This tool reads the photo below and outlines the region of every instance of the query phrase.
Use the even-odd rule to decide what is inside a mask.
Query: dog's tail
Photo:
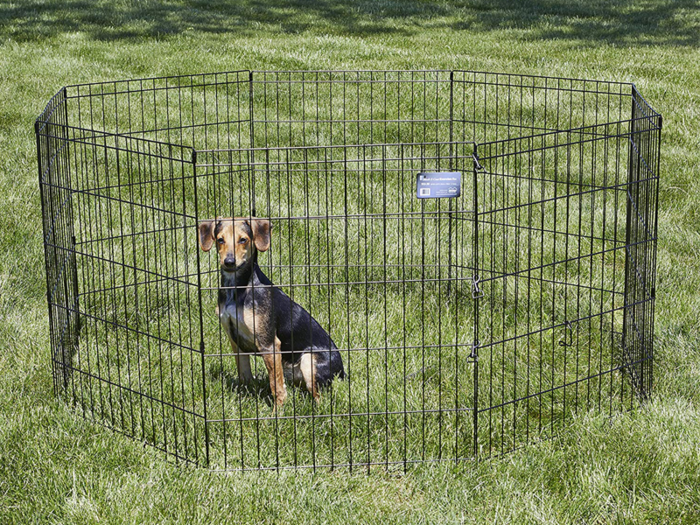
[[[331,372],[333,377],[337,377],[342,380],[346,379],[346,374],[344,368],[342,358],[339,351],[334,348],[331,352],[330,358]]]

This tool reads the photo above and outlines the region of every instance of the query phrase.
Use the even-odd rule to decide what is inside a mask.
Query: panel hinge
[[[568,331],[564,334],[564,338],[559,341],[559,346],[568,347],[573,346],[573,327],[571,322],[567,320],[564,324]],[[569,340],[567,342],[567,333]]]
[[[478,275],[474,275],[472,279],[472,296],[475,300],[476,299],[483,297],[483,292],[480,288],[479,286],[480,278]]]
[[[480,159],[476,153],[473,153],[472,155],[474,162],[474,167],[476,171],[484,171],[485,169],[480,163]]]

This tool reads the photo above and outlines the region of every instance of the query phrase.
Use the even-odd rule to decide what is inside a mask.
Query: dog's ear
[[[269,220],[265,219],[252,219],[251,224],[251,228],[253,233],[254,241],[257,250],[263,252],[268,250],[270,246],[270,236],[271,224]]]
[[[207,252],[211,249],[214,239],[214,234],[215,220],[207,220],[199,223],[198,229],[199,233],[199,242],[200,246],[203,251]]]

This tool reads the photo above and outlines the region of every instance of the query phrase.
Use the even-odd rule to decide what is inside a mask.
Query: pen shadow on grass
[[[514,29],[523,40],[555,40],[572,41],[580,45],[616,44],[694,46],[699,40],[697,0],[660,1],[651,7],[643,6],[633,0],[596,1],[583,3],[566,2],[562,0],[534,0],[521,4],[503,0],[466,0],[450,3],[434,0],[362,0],[354,3],[341,0],[242,0],[214,3],[198,0],[162,3],[151,0],[124,2],[77,0],[30,0],[0,5],[0,37],[20,41],[32,41],[67,33],[80,32],[97,41],[138,40],[148,38],[165,38],[182,34],[229,34],[233,36],[271,36],[302,33],[356,36],[393,35],[413,36],[429,30],[467,31],[481,33]]]

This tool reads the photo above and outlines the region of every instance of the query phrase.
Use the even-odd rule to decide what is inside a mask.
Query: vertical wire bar
[[[121,425],[115,424],[114,417],[114,406],[112,393],[115,388],[115,383],[111,380],[113,364],[111,358],[110,345],[107,343],[106,347],[109,382],[111,423],[119,428],[124,427],[121,397],[121,374],[118,351],[116,351],[116,377],[117,375],[115,396],[117,396],[119,404],[117,409],[121,420]],[[116,282],[114,265],[115,267],[114,243],[111,239],[105,250],[110,251],[106,257],[103,250],[103,258],[110,262],[108,274],[112,283]],[[107,226],[108,232],[106,236],[102,230],[103,236],[111,238],[114,230],[113,221],[113,204],[112,199],[107,199]],[[107,138],[105,136],[104,158],[105,156],[105,186],[111,186],[111,174],[108,168],[109,163],[108,154]],[[111,307],[112,311],[119,311],[115,302],[115,292],[106,282],[106,278],[103,274],[103,286],[106,295],[109,293],[111,300]],[[107,129],[106,122],[106,117],[107,113],[105,105],[106,94],[103,92],[100,98],[101,103],[102,125],[102,129]],[[119,329],[115,330],[115,340],[114,347],[118,348],[120,343],[119,338]],[[105,321],[108,317],[108,313],[105,310]],[[107,292],[109,288],[111,293]],[[101,225],[105,225],[100,221]]]
[[[353,435],[352,424],[353,417],[351,388],[352,384],[351,359],[351,354],[350,350],[352,345],[350,314],[350,289],[349,266],[350,262],[349,247],[349,237],[347,220],[345,220],[343,226],[344,240],[344,261],[345,265],[344,272],[344,287],[346,318],[346,334],[347,354],[346,361],[347,365],[348,387],[348,436],[349,458],[349,470],[352,474],[353,465],[352,446],[352,439]],[[345,212],[347,215],[348,205],[347,176],[347,152],[345,149],[344,156],[343,200],[344,199]],[[360,226],[359,218],[358,220],[358,231]],[[332,182],[332,172],[331,174],[331,184]],[[363,208],[358,206],[358,210]]]
[[[289,149],[285,149],[285,161],[287,185],[287,221],[289,260],[288,258],[289,271],[290,297],[293,302],[294,298],[294,292],[296,288],[294,285],[293,245],[293,222],[291,217],[295,215],[292,205],[292,178],[291,157],[292,153]],[[297,401],[296,392],[294,392],[292,401],[293,403],[293,426],[294,468],[298,467],[298,448]],[[291,338],[291,346],[294,347],[294,335],[292,331]],[[282,216],[281,208],[278,215]],[[282,261],[279,265],[282,266]]]
[[[601,267],[599,279],[600,306],[599,307],[601,315],[598,329],[600,333],[601,343],[601,347],[599,363],[599,371],[603,373],[604,316],[606,317],[605,283],[612,279],[606,277],[605,263],[608,239],[607,234],[608,229],[609,203],[609,166],[611,154],[611,149],[610,142],[615,139],[611,135],[607,123],[605,130],[606,138],[605,136],[603,159],[603,180],[602,184],[603,202],[602,208],[603,212],[601,238],[601,251],[604,252],[601,256]],[[612,354],[614,343],[614,324],[613,319],[614,311],[611,303],[608,308],[610,319],[610,350]],[[602,376],[598,381],[599,390],[598,395],[598,411],[602,412],[603,394],[603,385],[604,379]],[[608,91],[607,102],[607,108],[606,123],[611,122],[610,107],[610,94]],[[610,301],[612,302],[614,295],[614,288],[610,292]]]
[[[335,278],[331,271],[331,264],[330,255],[332,243],[331,238],[332,223],[329,217],[329,210],[333,205],[333,193],[332,189],[333,177],[333,165],[331,164],[329,173],[328,158],[328,150],[324,148],[324,172],[326,200],[322,213],[319,209],[319,215],[325,214],[326,236],[326,280],[329,288],[327,298],[328,340],[328,359],[331,363],[333,348],[331,343],[333,335],[332,310],[332,296],[335,291]],[[335,435],[334,414],[334,390],[331,388],[329,393],[330,397],[330,421],[331,431],[330,456],[331,470],[335,469],[334,442]],[[344,171],[347,175],[347,152],[344,147]],[[344,195],[345,201],[345,208],[344,213],[347,217],[348,210],[347,203],[347,190]],[[330,196],[329,193],[329,181],[330,183]],[[319,208],[321,204],[319,199]],[[319,175],[316,179],[320,179]],[[321,262],[319,259],[319,266]]]
[[[136,237],[135,233],[137,220],[136,221],[135,205],[130,206],[130,219],[132,230],[131,245],[134,261],[132,274],[134,283],[134,309],[136,318],[139,319],[142,315],[140,305],[138,290],[138,278],[136,258],[137,258],[137,250]],[[132,175],[129,187],[129,202],[133,203],[137,202],[134,195],[134,188],[138,183],[133,180],[134,171],[133,166],[135,161],[137,166],[136,172],[136,180],[140,180],[140,169],[141,165],[139,151],[132,154],[127,152],[127,164],[131,167],[129,171]],[[138,391],[143,392],[141,353],[141,347],[142,343],[140,335],[140,331],[137,331],[136,338],[136,345],[138,352],[137,359],[138,375]],[[139,400],[141,432],[140,439],[144,440],[145,436],[144,399]],[[131,89],[127,93],[127,125],[129,130],[133,129],[131,109]]]
[[[442,397],[442,329],[442,317],[443,313],[442,308],[443,303],[442,298],[442,274],[441,225],[443,213],[442,206],[442,199],[437,199],[436,224],[436,244],[437,258],[436,262],[437,266],[437,290],[439,299],[438,302],[438,330],[437,339],[438,361],[438,460],[442,460],[442,434],[443,430]],[[440,161],[440,144],[436,144],[437,168],[439,172],[442,168]]]
[[[552,326],[552,319],[548,320],[548,324],[545,326],[545,266],[544,262],[545,252],[545,244],[544,239],[546,210],[545,206],[546,194],[546,184],[544,178],[540,178],[541,211],[540,220],[540,241],[539,250],[540,288],[539,292],[540,312],[539,326],[543,328],[546,326]],[[544,428],[543,419],[543,411],[544,387],[543,383],[544,365],[544,346],[545,332],[539,333],[539,353],[538,382],[539,392],[538,399],[539,403],[538,412],[538,436],[542,436]],[[535,162],[534,153],[529,153],[528,164],[530,168],[534,167]],[[528,150],[532,151],[531,138],[528,142]]]
[[[527,324],[527,333],[532,333],[533,329],[532,324],[532,305],[531,298],[533,286],[533,274],[532,270],[533,264],[533,231],[535,227],[533,215],[534,201],[533,187],[535,182],[531,176],[528,180],[528,216],[527,220],[528,230],[527,253]],[[533,380],[530,375],[531,365],[531,346],[529,338],[534,336],[529,336],[527,343],[527,355],[526,359],[527,367],[526,398],[526,405],[525,409],[527,416],[525,438],[526,442],[530,443],[530,387]],[[522,165],[526,162],[520,156],[515,160]],[[541,297],[539,301],[541,308]]]
[[[523,230],[521,222],[522,202],[520,190],[521,182],[517,179],[512,179],[514,184],[513,233],[514,257],[513,255],[514,265],[513,271],[514,277],[513,321],[515,328],[515,332],[513,340],[513,418],[512,426],[513,432],[513,448],[517,448],[517,424],[518,422],[517,413],[522,397],[518,391],[518,367],[520,363],[518,351],[518,336],[521,332],[522,321],[519,315],[519,308],[520,300],[519,287],[521,275],[520,268],[520,243]],[[508,159],[509,167],[512,159]],[[545,103],[545,116],[546,114],[546,101]],[[510,128],[508,127],[508,134],[510,134]],[[509,168],[506,173],[511,172]],[[506,89],[507,94],[510,92]]]
[[[387,299],[385,294],[384,302],[384,362],[385,404],[385,453],[386,463],[385,467],[388,471],[389,459],[389,431],[388,380],[388,322]],[[382,197],[383,213],[382,220],[383,238],[387,239],[387,183],[386,179],[387,167],[386,163],[387,159],[387,147],[385,144],[382,148]],[[383,242],[383,279],[386,284],[387,278],[387,243]]]
[[[556,269],[559,262],[557,258],[557,232],[558,216],[559,186],[558,180],[554,179],[552,200],[553,212],[552,227],[553,231],[552,256],[553,263],[551,274],[551,291],[552,297],[551,310],[553,313],[553,317],[550,321],[552,327],[564,326],[566,322],[565,318],[563,323],[557,318],[556,309],[556,302],[557,298],[556,287]],[[554,435],[555,427],[554,407],[556,403],[556,391],[553,387],[556,385],[555,372],[556,367],[555,358],[556,360],[555,351],[560,341],[556,338],[556,330],[552,330],[551,345],[551,374],[550,379],[551,383],[550,404],[550,436]],[[540,150],[541,162],[541,175],[543,179],[546,172],[546,151],[543,137],[542,149]],[[535,103],[534,86],[532,102],[534,107]],[[564,338],[568,334],[564,330]],[[565,310],[566,308],[566,296],[565,298]]]
[[[80,147],[74,141],[73,153],[73,167],[76,173],[76,186],[74,193],[77,205],[76,233],[73,234],[82,240],[86,237],[85,232],[80,230],[81,226],[88,223],[84,217],[85,211],[82,206],[86,203],[82,202],[82,188],[89,187],[85,181],[86,169],[83,162],[84,156],[85,144]],[[87,381],[87,391],[89,395],[89,402],[88,406],[92,410],[95,406],[93,394],[93,373],[91,364],[89,348],[90,348],[89,330],[86,325],[83,331],[83,323],[81,320],[79,328],[83,342],[82,347],[86,350],[82,353],[78,346],[78,356],[80,371],[87,371],[87,376],[81,380],[81,409],[83,417],[87,417],[84,384]],[[76,273],[76,282],[81,284],[86,293],[89,289],[85,263],[79,265],[77,253],[75,257]],[[66,124],[69,124],[67,101],[66,102]],[[80,120],[80,105],[78,100],[77,116]],[[76,140],[76,131],[72,130],[72,141]],[[81,278],[78,280],[78,265],[81,270]],[[78,315],[81,315],[80,306],[78,301],[77,306]],[[87,300],[84,300],[83,307],[87,310]],[[142,432],[141,439],[145,438]],[[42,212],[44,207],[42,201]]]
[[[618,302],[618,273],[617,262],[619,249],[618,248],[619,240],[618,227],[620,211],[619,201],[620,185],[620,169],[621,165],[620,156],[620,151],[622,139],[621,123],[616,124],[615,149],[615,169],[614,182],[612,187],[613,195],[613,243],[614,247],[612,255],[612,297],[611,302],[613,331],[617,332],[617,328],[615,318],[619,309]],[[609,374],[609,392],[608,415],[612,415],[614,396],[614,383],[613,379],[614,373]],[[615,361],[615,353],[614,347],[610,354],[609,370],[613,370],[616,366]],[[623,340],[616,340],[614,344],[618,345],[622,348],[623,344]],[[620,97],[619,105],[621,111],[622,101],[622,97]]]
[[[308,149],[304,149],[303,152],[304,180],[303,178],[305,203],[304,204],[305,214],[304,222],[305,242],[305,257],[306,267],[310,270],[311,266],[310,251],[311,251],[310,228],[310,221],[309,178],[308,174],[309,170]],[[316,405],[313,401],[311,404],[312,448],[313,470],[316,471],[317,461],[317,455],[316,430],[317,422]],[[310,280],[309,270],[306,271],[306,282],[304,286],[306,289],[306,299],[308,304],[312,304]],[[311,317],[308,318],[309,325],[308,328],[310,333],[312,332]]]
[[[173,321],[170,315],[168,317],[167,324],[169,365],[170,373],[170,384],[172,388],[170,392],[170,411],[172,414],[172,426],[174,446],[174,454],[179,455],[180,445],[180,437],[178,432],[176,411],[177,403],[175,397],[176,386],[175,373],[176,366],[174,354],[175,350],[171,344],[174,336]],[[157,261],[165,261],[165,267],[164,271],[165,277],[165,303],[172,306],[173,301],[171,294],[168,274],[172,270],[169,266],[169,261],[164,243],[157,243]],[[165,209],[167,201],[166,186],[163,182],[166,175],[165,159],[159,158],[158,164],[159,174],[159,181],[161,205],[157,208],[163,213]],[[154,82],[154,116],[156,112],[157,105],[155,97],[155,80]]]
[[[370,358],[369,321],[369,277],[368,275],[369,269],[366,265],[364,269],[365,280],[364,284],[365,338],[365,365],[366,387],[365,398],[366,396],[367,428],[367,473],[370,474],[371,456],[371,443],[370,438],[371,434],[370,415]],[[368,234],[367,215],[367,159],[366,151],[367,145],[363,145],[363,173],[364,213],[362,214],[364,226],[364,235],[365,239],[370,239],[373,234],[373,224],[370,219],[369,233]],[[369,208],[370,214],[373,213],[371,174],[370,176],[370,204]],[[370,146],[370,159],[372,159],[373,146]],[[369,260],[373,260],[372,256]]]
[[[160,414],[162,426],[163,438],[163,446],[167,453],[171,453],[169,450],[169,444],[167,428],[165,396],[163,370],[164,364],[163,353],[162,349],[164,337],[161,337],[162,332],[161,327],[161,316],[157,316],[156,329],[159,338],[156,343],[158,348],[158,366],[160,389],[160,398],[157,400],[160,405]],[[154,233],[154,241],[152,249],[154,253],[158,251],[159,243],[155,242],[156,220],[156,212],[158,208],[156,204],[155,189],[154,187],[156,182],[153,164],[158,162],[157,158],[151,154],[151,147],[150,144],[147,148],[149,163],[148,181],[154,181],[149,184],[150,188],[150,206],[153,211],[151,229]],[[146,116],[145,91],[149,91],[145,89],[142,98],[142,122],[145,128]],[[158,279],[155,287],[159,297],[162,296],[162,279]],[[144,259],[145,264],[144,269],[148,272],[148,259]],[[155,257],[160,260],[158,253]],[[155,88],[153,92],[155,95]]]
[[[425,292],[426,272],[425,265],[421,265],[421,315],[420,319],[421,325],[421,459],[425,462],[426,437],[425,439],[426,409],[425,375],[426,367],[426,362],[425,349],[426,345],[425,332],[425,321],[426,313]],[[426,217],[425,212],[426,202],[423,198],[420,203],[420,227],[421,237],[420,241],[421,253],[421,261],[426,261],[426,249],[425,245],[426,237]],[[423,146],[420,146],[420,159],[422,164],[424,156]]]
[[[77,359],[79,369],[81,360],[79,350],[79,342],[82,321],[80,316],[79,297],[79,287],[77,263],[75,230],[76,226],[73,201],[74,189],[75,187],[73,183],[75,179],[71,176],[72,170],[70,153],[72,149],[68,126],[69,122],[68,115],[67,88],[63,89],[63,110],[59,115],[63,125],[61,137],[63,142],[62,164],[65,170],[66,181],[65,186],[70,188],[71,194],[68,203],[68,230],[67,234],[70,248],[68,256],[70,267],[70,276],[73,281],[71,289],[72,295],[72,312],[75,320],[68,325],[70,329],[69,342],[69,371],[72,385],[74,401],[76,399],[75,388],[75,378],[73,361]],[[81,395],[81,405],[83,400],[83,378],[79,376]],[[66,280],[69,274],[66,273]]]
[[[489,349],[489,407],[488,416],[489,420],[488,443],[488,450],[489,456],[494,449],[493,439],[494,417],[495,411],[503,409],[494,408],[494,377],[497,372],[494,363],[495,355],[499,347],[495,325],[496,311],[495,303],[498,297],[494,294],[489,299],[489,314],[488,318],[489,330],[491,337]],[[484,182],[484,191],[486,191],[486,176],[488,173],[488,196],[489,206],[488,210],[500,217],[502,213],[503,203],[498,200],[496,176],[499,172],[502,163],[500,145],[489,147],[489,154],[495,149],[495,155],[489,159],[492,163],[488,170],[483,172]],[[493,280],[490,286],[494,292],[501,280],[496,280],[496,276],[501,277],[498,271],[497,252],[498,248],[493,240],[499,230],[497,224],[492,224],[487,227],[491,240],[489,244],[490,250],[488,261],[489,275]]]
[[[650,280],[652,296],[651,299],[651,315],[650,324],[651,328],[650,339],[650,346],[648,366],[648,388],[647,397],[651,397],[653,390],[654,344],[655,300],[655,291],[657,267],[658,226],[659,204],[660,169],[661,145],[661,137],[663,126],[663,119],[661,115],[657,115],[658,123],[654,135],[654,158],[650,160],[650,165],[654,165],[655,173],[653,192],[653,197],[654,201],[653,210],[654,217],[652,234],[653,238],[652,259],[652,277]]]
[[[35,122],[35,136],[37,148],[37,157],[38,175],[43,222],[43,238],[45,257],[46,289],[49,325],[49,336],[51,348],[51,356],[53,383],[54,394],[57,398],[61,393],[56,379],[56,368],[54,359],[56,344],[54,339],[55,329],[53,311],[51,297],[51,288],[50,273],[52,265],[48,240],[49,232],[51,227],[48,218],[51,216],[48,210],[49,206],[47,202],[50,198],[47,194],[51,194],[51,180],[45,180],[43,171],[45,166],[48,168],[50,160],[44,156],[45,149],[44,145],[47,141],[48,130],[42,136],[42,123],[44,130],[48,128],[48,119],[44,123],[38,119]]]
[[[119,151],[119,138],[115,136],[115,140],[117,167],[117,177],[118,199],[120,203],[119,209],[120,237],[122,264],[123,296],[125,310],[127,310],[128,299],[127,290],[127,268],[128,264],[126,255],[124,219],[123,206],[128,202],[122,195],[123,186],[122,181],[122,172]],[[132,382],[131,375],[131,354],[129,330],[127,328],[125,336],[127,376],[128,388],[131,389]],[[133,394],[128,391],[130,417],[131,421],[131,436],[135,435],[133,404]],[[131,142],[129,138],[125,138],[124,153],[126,165],[130,166],[130,152],[133,147],[130,147]],[[114,89],[115,121],[119,123],[118,114],[118,106],[117,87],[115,83]],[[126,186],[130,185],[127,178]],[[134,259],[134,266],[137,264]],[[133,223],[131,231],[133,232]],[[136,314],[138,318],[138,310]]]
[[[148,379],[149,389],[148,393],[150,402],[150,413],[152,437],[153,442],[157,443],[156,433],[157,431],[156,427],[157,407],[154,407],[154,401],[158,402],[156,396],[153,392],[153,371],[151,351],[151,337],[146,337],[146,362],[148,373]],[[143,161],[139,163],[138,175],[141,180],[150,180],[150,174],[149,168],[151,161],[150,157],[143,156]],[[148,283],[146,285],[147,277],[144,273],[144,294],[145,311],[150,312],[150,296]],[[149,247],[149,235],[144,232],[143,253],[143,261],[146,261],[150,252]],[[139,202],[146,202],[147,196],[146,184],[139,184]],[[147,215],[143,209],[141,215],[141,228],[145,232],[149,230]],[[143,92],[141,91],[140,100],[143,105]],[[141,82],[140,88],[143,87]]]
[[[454,321],[455,325],[454,332],[454,352],[455,356],[454,367],[455,372],[454,379],[455,384],[454,388],[455,392],[454,403],[455,425],[454,459],[457,464],[460,458],[459,449],[459,418],[461,410],[459,400],[460,385],[459,384],[459,342],[460,338],[459,325],[459,306],[460,302],[459,297],[463,284],[462,282],[463,268],[459,273],[455,267],[454,272],[450,277],[450,282],[452,282],[454,287]],[[464,197],[460,191],[460,196],[455,205],[458,215],[451,218],[450,224],[454,223],[455,251],[452,255],[455,265],[458,258],[458,239],[459,231],[463,228],[464,214]],[[464,173],[464,168],[461,162],[457,162],[457,157],[463,158],[465,144],[461,143],[458,148],[455,144],[454,155],[454,169]],[[453,228],[450,228],[450,248],[452,245]],[[463,267],[465,261],[459,260]],[[452,210],[452,203],[449,208]],[[451,78],[453,74],[451,71]]]
[[[207,411],[208,401],[206,387],[205,349],[202,289],[202,267],[200,250],[196,248],[197,280],[197,304],[199,312],[200,363],[202,379],[202,391],[203,409],[205,452],[205,465],[210,466],[210,446],[209,423]],[[191,161],[193,180],[193,196],[194,200],[195,230],[201,217],[200,213],[198,192],[197,151],[192,149]],[[225,448],[227,441],[225,424],[224,422],[223,431],[224,436],[223,441]],[[226,448],[224,450],[224,466],[227,467],[227,457]],[[222,401],[222,407],[225,405]]]
[[[127,291],[127,281],[126,270],[128,264],[126,258],[124,239],[125,235],[123,207],[125,200],[122,196],[122,174],[119,137],[115,137],[116,173],[117,198],[119,203],[119,240],[121,249],[122,273],[121,277],[123,283],[123,287],[122,291],[124,303],[124,308],[126,311],[128,302]],[[132,383],[131,378],[131,361],[130,356],[131,352],[129,330],[125,330],[125,341],[127,368],[127,383],[129,387]],[[135,433],[134,425],[133,404],[132,394],[127,390],[126,395],[129,400],[129,409],[131,417],[131,436]],[[116,109],[118,104],[116,94],[116,84],[115,87],[115,120],[116,118]],[[124,148],[125,152],[129,152],[129,143],[127,138]]]
[[[646,321],[647,337],[645,352],[643,359],[644,374],[645,380],[640,401],[645,401],[649,397],[652,381],[650,371],[653,360],[653,337],[654,327],[653,323],[655,295],[655,251],[656,235],[655,226],[657,213],[655,209],[656,198],[654,188],[659,185],[654,181],[658,175],[650,170],[654,164],[655,153],[654,148],[655,144],[653,140],[655,134],[659,132],[655,131],[656,126],[651,117],[647,120],[648,126],[647,155],[648,173],[646,177],[646,205],[647,239],[647,252],[646,257],[647,261],[645,277],[648,291],[648,300],[646,309],[647,317]]]
[[[630,359],[632,342],[629,333],[632,327],[629,326],[633,313],[631,303],[635,302],[629,298],[632,294],[631,283],[631,268],[632,216],[631,193],[633,186],[633,178],[636,162],[634,147],[637,114],[636,107],[636,91],[633,86],[631,96],[631,113],[629,123],[629,129],[628,162],[625,189],[626,212],[625,247],[625,261],[624,311],[623,322],[623,346],[622,365],[625,372],[631,376],[631,372],[627,363]],[[624,404],[624,394],[625,380],[621,386],[620,403]]]
[[[96,303],[96,309],[99,308],[104,311],[105,299],[106,292],[104,284],[104,273],[98,261],[105,261],[100,250],[104,243],[98,243],[96,250],[98,254],[91,257],[91,262],[92,288],[102,290]],[[99,341],[99,321],[104,321],[104,315],[100,320],[96,319],[94,323],[95,329],[95,355],[98,374],[100,381],[98,382],[100,394],[100,416],[103,420],[105,416],[106,405],[104,391],[105,386],[102,371],[104,364],[101,359],[98,345]],[[102,221],[97,219],[102,217],[99,211],[99,201],[97,195],[92,198],[94,208],[94,212],[91,224],[95,225],[94,231],[90,232],[95,234],[98,239],[104,237],[97,231],[102,229]],[[99,188],[99,182],[98,155],[100,150],[97,141],[91,142],[92,150],[92,173],[95,180],[95,185]],[[93,90],[90,86],[88,96],[90,121],[89,128],[94,130],[93,103]],[[95,317],[99,317],[99,313],[97,312]],[[95,275],[97,275],[97,283],[95,280]],[[111,391],[107,391],[111,396]]]
[[[650,321],[653,310],[653,297],[655,293],[651,285],[652,271],[652,254],[655,235],[652,231],[651,221],[652,217],[652,188],[653,174],[650,169],[652,161],[652,142],[653,124],[650,116],[645,121],[645,128],[644,155],[646,171],[643,184],[644,202],[644,232],[644,291],[644,340],[643,353],[640,357],[641,378],[640,385],[639,401],[644,402],[647,396],[649,378],[647,373],[649,358],[653,342],[652,338],[653,326]]]
[[[399,144],[399,166],[398,170],[399,176],[400,220],[399,232],[400,244],[402,303],[402,335],[403,347],[402,351],[403,363],[403,442],[403,464],[404,472],[407,472],[407,461],[408,449],[407,430],[408,426],[407,411],[407,359],[406,348],[407,344],[406,315],[406,283],[405,248],[405,206],[404,201],[405,195],[404,182],[406,170],[405,165],[405,144]],[[411,124],[413,127],[413,118],[411,118]]]
[[[479,461],[479,427],[478,423],[479,409],[479,377],[478,354],[478,345],[480,334],[479,317],[479,306],[478,299],[474,298],[473,303],[474,313],[473,311],[474,320],[473,349],[472,353],[473,361],[473,455],[475,460]],[[479,152],[478,145],[475,141],[473,153],[475,160],[473,164],[473,208],[474,212],[473,233],[472,263],[475,275],[474,283],[479,274],[481,262],[479,258],[479,197],[478,164]],[[489,426],[489,436],[490,434],[490,424]]]
[[[596,136],[591,142],[590,188],[591,190],[589,194],[591,210],[590,222],[586,225],[589,229],[589,234],[593,237],[594,229],[595,213],[592,211],[596,209],[595,203],[596,189],[596,172],[598,168],[598,141]],[[593,242],[591,239],[589,255],[587,253],[589,278],[588,285],[588,304],[592,306],[593,302],[593,281],[592,283],[594,252]],[[600,88],[599,82],[595,82],[593,110],[593,125],[598,126],[598,114],[599,100],[598,100]],[[593,325],[592,316],[588,315],[587,323],[589,338],[589,342],[592,333]],[[591,343],[588,345],[589,363],[595,360]],[[589,392],[592,390],[592,378],[588,383]],[[591,370],[589,364],[589,376],[593,376],[596,374]],[[593,134],[598,132],[597,127],[592,128]],[[594,397],[595,392],[591,393]],[[593,402],[595,405],[595,398]],[[596,382],[600,380],[596,379]]]

